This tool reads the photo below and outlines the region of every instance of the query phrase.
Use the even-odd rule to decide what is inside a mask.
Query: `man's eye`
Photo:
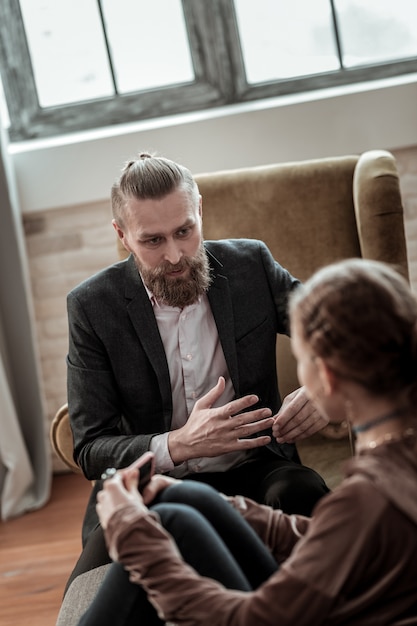
[[[180,237],[185,237],[190,233],[191,229],[189,226],[178,231],[177,234]]]
[[[156,237],[154,238],[153,238],[145,240],[145,245],[153,246],[157,246],[160,243],[161,239],[160,237]]]

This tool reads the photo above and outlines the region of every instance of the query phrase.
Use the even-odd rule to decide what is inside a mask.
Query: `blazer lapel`
[[[127,310],[140,342],[155,372],[159,385],[164,407],[172,413],[172,401],[171,386],[168,365],[163,344],[159,332],[156,320],[153,312],[153,308],[137,269],[132,255],[128,260],[127,271],[128,275],[126,283],[125,295],[127,299]]]
[[[234,333],[234,319],[233,314],[232,301],[228,279],[220,273],[221,265],[213,255],[206,249],[209,257],[212,270],[213,281],[207,293],[210,304],[216,324],[220,340],[228,368],[236,395],[240,394],[236,347]]]

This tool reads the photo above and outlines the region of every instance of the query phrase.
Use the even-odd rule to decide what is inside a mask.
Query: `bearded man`
[[[74,457],[88,479],[96,481],[82,528],[84,552],[71,578],[108,560],[95,511],[95,494],[101,487],[100,477],[107,467],[125,468],[147,450],[155,452],[156,472],[206,482],[227,495],[240,494],[287,512],[310,515],[315,502],[329,490],[319,474],[301,464],[293,441],[315,422],[317,430],[325,424],[308,401],[302,388],[282,408],[278,390],[275,347],[277,333],[288,333],[287,304],[289,293],[300,283],[275,260],[263,242],[245,239],[204,241],[202,227],[202,199],[190,170],[168,159],[144,153],[126,164],[111,192],[114,229],[130,256],[81,283],[68,296],[69,343],[68,364],[68,406],[74,438]]]

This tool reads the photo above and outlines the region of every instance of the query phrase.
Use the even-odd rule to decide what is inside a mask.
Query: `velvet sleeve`
[[[299,540],[306,532],[310,523],[310,518],[299,515],[288,515],[279,510],[274,510],[267,506],[259,504],[250,499],[239,496],[227,498],[232,505],[245,519],[269,549],[279,564],[290,555],[294,547]]]

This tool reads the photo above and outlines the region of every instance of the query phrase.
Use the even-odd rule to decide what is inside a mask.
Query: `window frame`
[[[0,64],[4,91],[10,119],[9,137],[12,142],[43,138],[178,114],[264,99],[301,92],[402,75],[417,72],[417,58],[346,69],[341,62],[341,70],[259,84],[247,84],[245,70],[233,0],[182,0],[183,8],[195,75],[195,82],[126,94],[119,94],[109,97],[57,106],[41,108],[38,101],[30,54],[25,34],[19,0],[3,0],[0,4]],[[337,23],[332,0],[330,0],[333,13],[333,23],[337,34]],[[337,48],[340,56],[340,47],[336,36]]]

